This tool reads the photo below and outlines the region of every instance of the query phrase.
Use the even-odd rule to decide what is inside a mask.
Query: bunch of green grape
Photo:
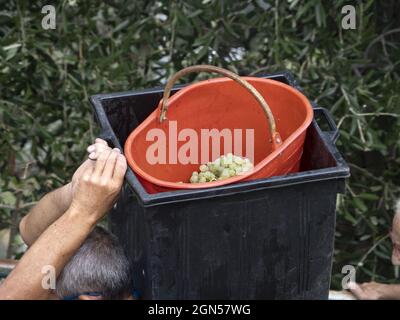
[[[218,158],[214,161],[206,164],[202,164],[199,168],[199,172],[194,171],[190,179],[190,183],[200,183],[211,182],[225,179],[246,173],[254,168],[254,166],[248,158],[244,158],[228,153],[226,156],[224,155]]]

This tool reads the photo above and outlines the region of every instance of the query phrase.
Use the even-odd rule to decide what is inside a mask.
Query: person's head
[[[400,265],[400,199],[399,199],[396,204],[395,209],[395,214],[393,219],[392,226],[390,234],[393,246],[392,253],[392,258],[391,258],[393,265]]]
[[[97,225],[92,232],[66,265],[57,280],[55,292],[60,299],[124,299],[129,298],[133,290],[130,264],[121,246],[115,236]]]

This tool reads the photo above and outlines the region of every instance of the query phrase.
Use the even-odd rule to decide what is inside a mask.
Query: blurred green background
[[[399,120],[400,102],[400,1],[395,1],[250,0],[240,1],[87,1],[72,0],[49,3],[42,1],[0,1],[0,239],[3,244],[2,257],[17,258],[21,255],[17,229],[18,221],[43,194],[67,182],[84,157],[86,147],[94,138],[97,132],[88,99],[91,94],[122,91],[162,85],[173,72],[193,64],[207,63],[225,67],[244,75],[287,70],[293,73],[309,98],[331,111],[341,131],[338,147],[350,165],[352,175],[348,182],[346,194],[339,197],[332,288],[340,288],[342,266],[348,264],[357,265],[357,281],[396,282],[396,273],[390,262],[391,246],[387,235],[393,213],[393,204],[400,191],[400,124]],[[357,13],[356,30],[342,30],[341,25],[341,8],[348,3],[354,5]],[[56,30],[43,30],[41,7],[52,3],[57,8]],[[189,77],[185,81],[195,80]]]

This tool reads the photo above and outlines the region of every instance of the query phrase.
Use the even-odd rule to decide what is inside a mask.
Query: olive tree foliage
[[[2,1],[0,9],[0,227],[12,227],[14,237],[18,220],[45,193],[69,181],[74,170],[83,159],[86,147],[97,134],[88,100],[89,96],[97,93],[123,91],[162,85],[172,73],[188,65],[206,63],[221,66],[245,75],[287,70],[293,73],[309,98],[331,111],[340,129],[339,149],[351,167],[352,175],[348,182],[345,195],[339,197],[333,274],[334,286],[340,283],[342,266],[348,264],[357,266],[357,280],[393,281],[395,274],[390,262],[391,248],[387,233],[393,213],[393,202],[400,192],[399,121],[400,102],[399,91],[399,73],[400,7],[398,1],[247,0],[239,1],[218,0],[160,1],[98,1],[67,0],[55,2],[56,29],[43,29],[41,22],[45,14],[40,11],[47,1]],[[349,4],[356,8],[356,29],[343,30],[341,8]],[[189,75],[182,82],[194,81],[197,75]],[[8,256],[15,256],[11,245]],[[197,79],[209,76],[202,74]]]

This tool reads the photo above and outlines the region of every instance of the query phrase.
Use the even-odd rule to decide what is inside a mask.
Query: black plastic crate
[[[132,171],[128,169],[122,193],[110,216],[110,228],[120,239],[133,263],[135,286],[145,299],[327,299],[329,291],[334,239],[336,199],[338,193],[344,193],[345,180],[349,175],[349,168],[335,147],[338,131],[328,112],[314,105],[314,120],[307,131],[300,173],[250,181],[208,189],[185,190],[148,194]],[[90,97],[104,139],[121,150],[129,133],[154,110],[162,96],[163,88],[157,88],[138,91],[97,95]],[[286,72],[264,76],[293,86],[300,90],[290,74]],[[316,121],[319,117],[330,130],[322,132]],[[183,86],[176,86],[175,92]]]

